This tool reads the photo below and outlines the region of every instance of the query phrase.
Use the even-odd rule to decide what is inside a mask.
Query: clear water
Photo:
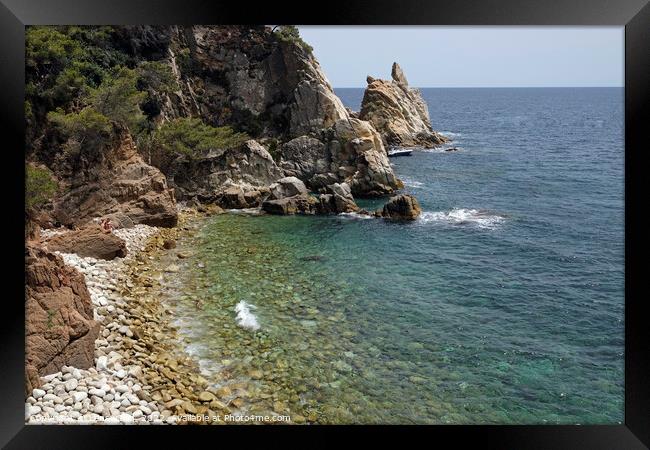
[[[229,215],[215,216],[179,245],[193,254],[183,262],[183,275],[167,285],[166,296],[174,303],[190,347],[215,383],[240,385],[249,393],[244,409],[296,413],[322,423],[559,423],[602,424],[623,422],[624,201],[623,90],[615,88],[558,89],[423,89],[435,129],[448,133],[460,151],[429,150],[390,160],[409,192],[417,196],[425,213],[417,222],[404,224],[351,217],[288,217]],[[257,331],[238,325],[236,306],[243,301],[260,326]],[[358,110],[362,89],[341,89],[336,91],[346,105]],[[382,201],[364,202],[364,207],[380,207]]]

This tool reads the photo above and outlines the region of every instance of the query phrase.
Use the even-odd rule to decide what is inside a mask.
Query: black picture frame
[[[134,448],[136,439],[143,438],[152,446],[177,441],[179,445],[188,445],[187,428],[176,427],[24,426],[24,303],[24,266],[17,262],[23,259],[24,155],[19,149],[24,148],[24,25],[75,24],[226,24],[283,23],[303,25],[555,25],[612,25],[625,26],[625,424],[616,426],[468,426],[358,427],[321,426],[305,427],[192,427],[192,439],[218,439],[222,436],[236,434],[237,439],[247,439],[254,431],[271,440],[279,431],[290,436],[298,434],[322,435],[340,431],[383,439],[387,432],[408,435],[427,433],[429,443],[453,442],[454,447],[469,443],[485,448],[590,449],[634,449],[650,447],[650,344],[647,299],[644,288],[646,246],[644,241],[644,177],[643,152],[648,149],[648,131],[650,123],[650,5],[647,0],[549,0],[423,1],[411,0],[366,2],[351,0],[314,6],[289,4],[190,0],[178,1],[112,0],[0,0],[0,113],[5,130],[0,141],[4,150],[2,157],[5,214],[4,223],[10,245],[5,248],[4,283],[13,289],[3,289],[2,304],[5,309],[1,326],[0,445],[9,449],[38,448]],[[314,442],[315,437],[300,436]]]

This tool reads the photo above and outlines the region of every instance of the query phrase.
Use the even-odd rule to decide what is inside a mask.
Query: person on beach
[[[114,227],[111,222],[110,218],[106,218],[102,220],[101,225],[102,228],[105,232],[110,233],[113,231]]]

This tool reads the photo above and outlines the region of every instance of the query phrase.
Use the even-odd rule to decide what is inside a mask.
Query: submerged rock
[[[380,210],[376,211],[376,215],[389,219],[406,220],[415,220],[421,213],[421,208],[416,198],[410,195],[400,195],[391,198],[387,204]]]
[[[433,147],[449,140],[432,129],[427,106],[418,90],[409,87],[408,82],[401,68],[397,63],[393,63],[392,70],[392,81],[377,79],[371,77],[367,78],[368,85],[364,94],[359,117],[363,120],[370,121],[381,135],[386,144],[403,147]]]

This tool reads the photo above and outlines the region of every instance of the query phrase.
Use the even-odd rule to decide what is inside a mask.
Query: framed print
[[[647,315],[642,288],[643,156],[647,141],[650,8],[645,1],[552,3],[496,1],[418,4],[414,2],[347,3],[315,13],[280,5],[254,7],[223,2],[2,2],[2,112],[6,130],[7,233],[15,233],[7,250],[6,280],[19,294],[5,296],[12,308],[4,334],[2,444],[9,448],[45,448],[124,447],[124,439],[143,435],[148,443],[184,431],[219,429],[228,434],[422,433],[491,448],[644,448],[649,444]]]

